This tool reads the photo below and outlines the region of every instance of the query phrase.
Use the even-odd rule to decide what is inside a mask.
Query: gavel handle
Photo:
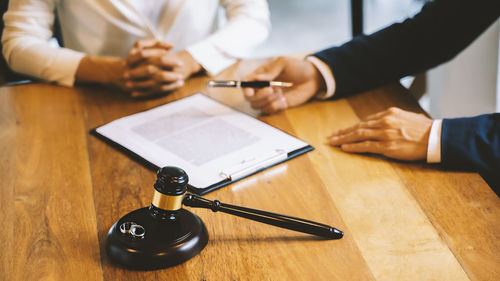
[[[307,220],[270,212],[232,205],[223,203],[217,200],[212,201],[188,192],[183,200],[183,204],[190,207],[211,209],[214,213],[218,211],[245,218],[267,224],[300,232],[311,234],[330,239],[339,239],[343,237],[343,232],[330,226]]]

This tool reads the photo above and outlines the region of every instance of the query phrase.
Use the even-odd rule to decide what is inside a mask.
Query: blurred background
[[[462,53],[451,61],[426,73],[416,81],[415,94],[419,99],[421,106],[434,118],[469,116],[500,111],[500,87],[497,82],[499,78],[499,25],[497,21],[492,27]],[[310,53],[334,45],[338,45],[352,38],[351,0],[268,0],[271,12],[272,30],[271,34],[267,41],[256,49],[253,57],[265,57],[295,53]],[[366,35],[396,21],[400,21],[418,12],[425,3],[425,0],[362,0],[363,14],[363,30]],[[406,87],[410,87],[414,80],[412,76],[401,80]]]
[[[402,20],[417,13],[427,0],[268,0],[271,13],[272,30],[268,40],[256,49],[252,57],[257,58],[291,54],[308,54],[332,46],[340,44],[352,38],[353,22],[351,12],[351,3],[357,3],[362,13],[362,29],[365,34],[369,34],[394,22]],[[500,111],[499,34],[499,25],[498,20],[470,46],[453,60],[416,78],[408,77],[402,79],[401,83],[417,97],[422,107],[434,118],[469,116]],[[0,56],[0,85],[10,81],[25,81],[25,77],[20,77],[8,70],[2,56]],[[8,1],[0,0],[0,10],[5,11]]]

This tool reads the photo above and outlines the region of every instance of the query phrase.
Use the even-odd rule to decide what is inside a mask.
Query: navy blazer
[[[321,51],[314,55],[329,65],[335,78],[336,85],[335,98],[371,89],[399,79],[408,75],[416,74],[427,70],[451,59],[470,44],[500,16],[500,0],[437,0],[427,3],[417,15],[402,22],[394,24],[370,35],[361,35],[342,45]],[[442,165],[447,168],[473,170],[479,172],[496,192],[500,195],[500,114],[491,114],[471,118],[443,119],[441,146],[441,157]]]
[[[500,113],[488,114],[475,117],[448,119],[443,119],[441,138],[441,157],[442,165],[447,168],[465,170],[473,170],[479,172],[497,194],[500,196]]]

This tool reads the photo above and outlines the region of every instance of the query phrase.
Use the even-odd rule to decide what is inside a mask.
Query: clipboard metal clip
[[[286,151],[282,149],[276,149],[272,155],[264,158],[265,159],[254,159],[258,162],[252,161],[243,161],[238,165],[229,169],[225,170],[220,173],[220,176],[226,179],[233,181],[243,178],[262,169],[269,167],[273,165],[281,162],[287,159],[288,155]]]

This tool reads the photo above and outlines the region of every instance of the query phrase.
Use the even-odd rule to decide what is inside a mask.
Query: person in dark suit
[[[245,78],[251,80],[277,80],[293,82],[294,87],[286,88],[243,89],[244,95],[254,109],[260,109],[265,113],[272,113],[302,104],[314,97],[322,99],[343,97],[351,94],[368,90],[409,75],[422,72],[450,60],[469,45],[500,16],[500,1],[496,0],[437,0],[427,3],[417,15],[367,36],[361,35],[340,46],[327,49],[309,56],[304,60],[282,57],[262,66]],[[329,139],[331,145],[338,146],[343,150],[349,152],[382,154],[388,157],[407,161],[424,160],[433,163],[439,163],[446,168],[478,171],[498,195],[500,192],[500,114],[496,113],[467,118],[433,120],[424,115],[406,111],[396,108],[391,108],[371,116],[352,127],[333,132]]]

